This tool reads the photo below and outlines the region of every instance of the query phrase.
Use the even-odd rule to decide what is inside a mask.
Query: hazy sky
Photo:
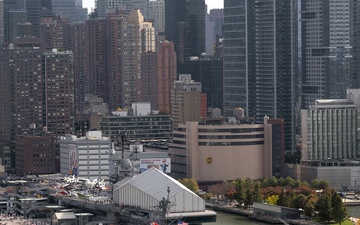
[[[208,6],[208,10],[215,8],[223,8],[223,0],[205,0],[205,1]],[[90,12],[91,8],[94,8],[94,4],[95,0],[82,0],[83,2],[83,7],[87,7]]]

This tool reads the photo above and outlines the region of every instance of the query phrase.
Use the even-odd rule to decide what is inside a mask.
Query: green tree
[[[314,179],[311,183],[311,187],[317,190],[319,189],[320,185],[320,181],[318,179]]]
[[[335,191],[333,191],[332,194],[332,200],[331,202],[332,208],[331,212],[332,218],[335,222],[341,224],[348,216],[346,210],[346,209],[339,194]]]
[[[255,185],[253,193],[253,202],[261,202],[262,204],[263,200],[261,193],[260,186],[261,186],[260,182],[255,182]]]
[[[322,192],[315,206],[315,210],[318,211],[318,218],[320,221],[324,221],[329,222],[332,218],[331,214],[332,212],[331,195],[330,191],[326,190],[327,191]]]
[[[321,180],[319,184],[319,189],[324,189],[322,190],[329,188],[330,187],[330,183],[329,185],[328,181],[324,180]]]
[[[284,179],[281,177],[277,179],[277,184],[278,186],[282,186],[282,187],[286,186],[286,184],[285,179]]]
[[[315,216],[315,207],[317,200],[318,202],[318,197],[313,195],[311,195],[307,197],[307,200],[304,207],[304,214],[309,217],[312,218],[316,217]]]
[[[185,178],[178,180],[179,182],[195,193],[197,193],[199,191],[199,187],[197,181],[195,179],[191,178]]]
[[[284,191],[282,191],[277,202],[277,205],[287,207],[291,206],[290,205],[290,200],[288,194]]]
[[[253,179],[247,178],[245,181],[244,185],[245,189],[252,189],[254,186],[254,181],[252,180]]]
[[[298,180],[295,181],[295,186],[293,187],[297,188],[301,186],[302,184],[302,182]]]
[[[294,179],[290,177],[286,177],[284,181],[285,186],[290,186],[292,188],[299,186]]]
[[[303,195],[304,194],[300,194],[295,196],[291,199],[291,202],[290,207],[298,209],[300,208],[303,209],[305,208],[305,205],[307,200],[307,196]]]
[[[303,181],[301,184],[301,186],[305,186],[310,187],[309,183],[307,181]]]
[[[262,180],[261,184],[261,188],[265,188],[269,187],[269,182],[267,178],[266,178]]]
[[[244,206],[245,208],[249,208],[253,203],[253,199],[252,196],[253,194],[251,190],[249,189],[247,189],[246,192],[244,202]]]
[[[244,203],[245,197],[245,191],[244,184],[245,182],[241,179],[237,179],[235,185],[235,196],[234,196],[236,201],[241,205]]]
[[[277,178],[273,176],[274,177],[269,178],[268,181],[268,185],[274,187],[278,185],[278,179]]]

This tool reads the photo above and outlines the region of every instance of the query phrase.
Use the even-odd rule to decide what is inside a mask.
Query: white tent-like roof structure
[[[115,204],[134,206],[151,211],[155,211],[163,197],[167,197],[167,189],[170,188],[169,198],[170,202],[170,212],[200,212],[205,211],[205,201],[179,182],[166,174],[155,168],[151,168],[142,173],[137,175],[129,179],[122,180],[115,184],[113,195],[113,200]]]

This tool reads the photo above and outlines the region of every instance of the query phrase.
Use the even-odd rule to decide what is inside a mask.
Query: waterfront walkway
[[[313,221],[304,219],[288,220],[280,220],[272,218],[267,218],[263,217],[261,218],[257,217],[253,214],[253,210],[236,207],[232,204],[214,204],[206,203],[206,207],[211,209],[215,211],[219,211],[229,213],[235,214],[246,217],[253,220],[257,220],[268,223],[275,224],[282,224],[280,223],[287,225],[320,225],[322,224]]]

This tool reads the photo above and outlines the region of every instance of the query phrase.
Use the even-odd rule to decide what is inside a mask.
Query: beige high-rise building
[[[201,102],[202,94],[201,89],[202,87],[200,82],[196,82],[191,79],[191,74],[179,74],[179,80],[174,82],[174,88],[172,92],[171,99],[171,115],[173,122],[172,127],[176,128],[178,124],[193,121],[201,121]]]
[[[131,103],[140,101],[141,93],[141,56],[143,52],[155,52],[156,50],[155,30],[151,22],[144,21],[144,18],[139,9],[135,10],[132,10],[129,15],[126,22],[122,23],[123,45],[122,44],[123,66],[122,89],[123,97],[123,106],[131,107]]]

